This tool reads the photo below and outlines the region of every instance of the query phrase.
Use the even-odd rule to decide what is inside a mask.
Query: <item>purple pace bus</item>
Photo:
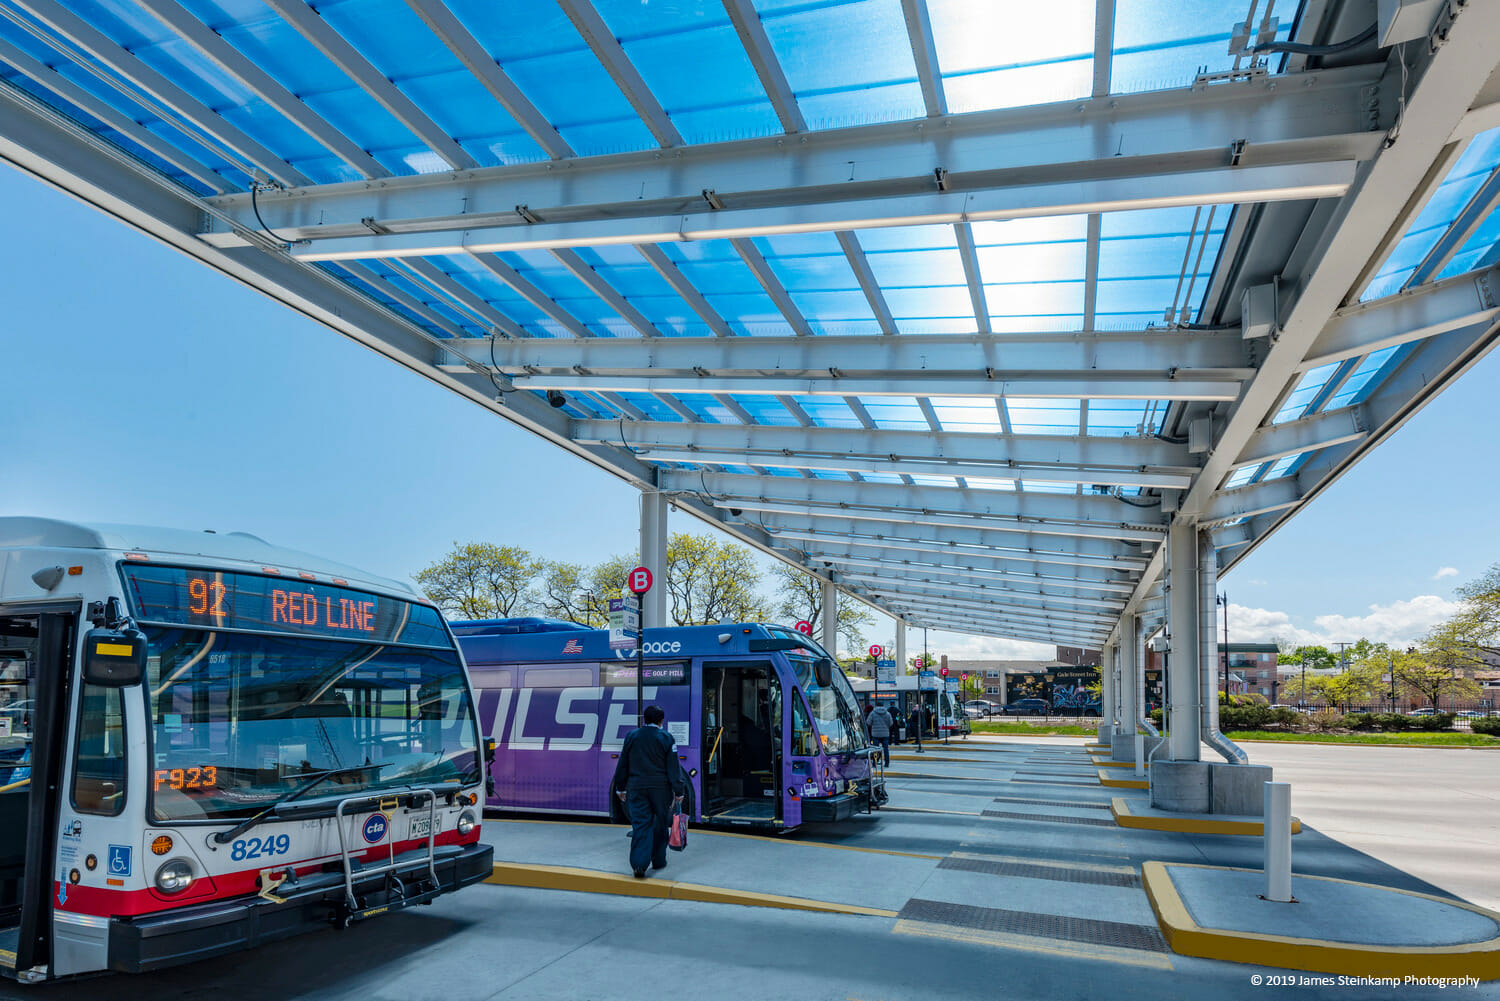
[[[690,787],[684,810],[694,822],[790,829],[804,823],[842,820],[885,799],[884,783],[874,776],[854,694],[842,672],[814,640],[779,625],[723,624],[644,630],[644,701],[662,706]],[[637,720],[635,650],[611,650],[608,633],[556,620],[531,618],[452,623],[477,693],[480,726],[497,744],[487,808],[503,811],[601,815],[624,821],[611,787],[621,745]]]

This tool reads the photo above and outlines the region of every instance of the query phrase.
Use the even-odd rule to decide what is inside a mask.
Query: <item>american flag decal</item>
[[[583,648],[580,642],[575,639],[570,639],[565,645],[561,652],[564,654],[575,654],[583,652]]]

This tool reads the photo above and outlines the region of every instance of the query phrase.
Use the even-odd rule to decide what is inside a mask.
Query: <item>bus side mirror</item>
[[[815,679],[820,687],[827,688],[832,686],[832,677],[833,663],[829,658],[823,657],[814,661],[814,667]]]
[[[117,630],[109,629],[92,629],[85,634],[83,676],[85,683],[110,688],[122,688],[141,683],[145,673],[147,643],[144,634],[134,629]]]
[[[484,739],[485,761],[492,765],[496,759],[497,743],[493,737]]]

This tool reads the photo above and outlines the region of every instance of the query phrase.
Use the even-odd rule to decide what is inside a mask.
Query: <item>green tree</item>
[[[1492,653],[1500,652],[1500,563],[1492,564],[1485,575],[1457,589],[1456,593],[1462,603],[1456,619],[1461,633],[1468,637],[1470,641]]]
[[[761,576],[750,549],[733,543],[722,543],[710,537],[676,533],[668,539],[666,579],[672,621],[679,626],[708,624],[723,621],[760,621],[768,617],[765,602],[757,592]]]
[[[1278,664],[1301,664],[1305,658],[1309,670],[1316,669],[1327,669],[1339,666],[1338,657],[1324,646],[1312,645],[1296,646],[1290,653],[1284,652],[1278,652]]]
[[[817,578],[796,567],[779,562],[772,567],[772,575],[776,582],[775,611],[786,625],[805,620],[814,624],[815,633],[819,631],[822,611],[822,582]],[[866,645],[862,627],[873,625],[875,619],[858,603],[848,598],[841,598],[837,604],[837,630],[851,650],[861,651]]]
[[[1364,658],[1351,664],[1348,670],[1321,678],[1323,695],[1329,703],[1347,706],[1351,704],[1376,701],[1385,688],[1383,677],[1387,669],[1384,656]]]
[[[1406,695],[1429,702],[1433,708],[1438,708],[1443,697],[1458,698],[1478,696],[1480,689],[1477,683],[1463,676],[1454,664],[1442,662],[1447,655],[1439,643],[1429,644],[1430,636],[1414,651],[1395,655],[1392,673]]]
[[[455,544],[453,550],[438,562],[418,572],[415,578],[428,596],[449,615],[463,619],[499,618],[527,614],[537,609],[537,598],[530,588],[543,569],[543,562],[521,547],[479,543]]]

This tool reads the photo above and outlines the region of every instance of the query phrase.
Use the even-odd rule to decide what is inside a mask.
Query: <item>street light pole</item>
[[[1306,691],[1305,687],[1306,681],[1307,657],[1305,652],[1302,657],[1301,666],[1301,681],[1299,695],[1299,705],[1306,707]]]

